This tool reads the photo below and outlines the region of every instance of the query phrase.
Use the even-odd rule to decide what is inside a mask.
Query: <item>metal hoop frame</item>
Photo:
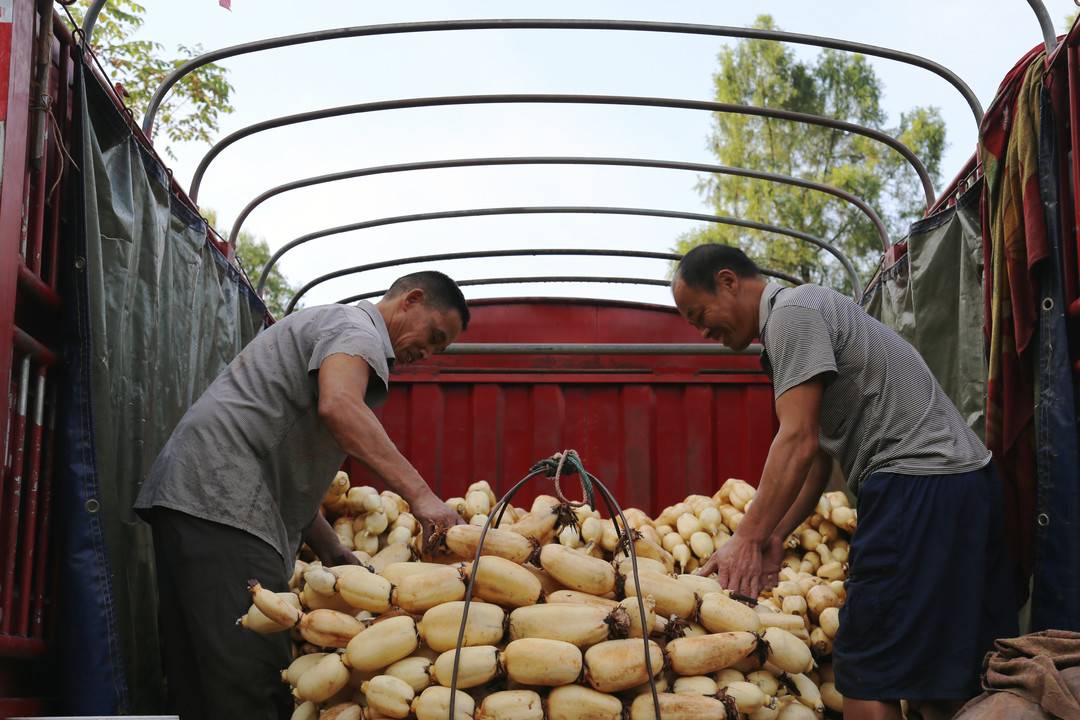
[[[291,313],[301,298],[310,290],[321,283],[344,276],[397,266],[429,262],[497,257],[542,256],[588,256],[660,259],[676,261],[681,259],[682,255],[675,253],[610,249],[516,249],[469,251],[423,255],[365,264],[336,270],[318,277],[301,287],[291,298],[285,310],[286,315]],[[761,273],[796,285],[801,284],[804,280],[790,274],[761,267]]]
[[[904,143],[881,131],[856,124],[816,115],[779,109],[716,102],[654,97],[562,94],[491,94],[411,98],[336,106],[274,118],[240,128],[221,139],[204,155],[194,173],[189,191],[192,200],[196,202],[203,178],[211,162],[230,145],[246,137],[268,130],[316,120],[358,114],[415,108],[492,104],[576,104],[674,108],[746,115],[798,122],[858,134],[887,145],[902,155],[916,172],[922,185],[927,209],[934,205],[935,191],[929,173],[917,155]]]
[[[303,235],[285,244],[273,254],[260,273],[256,289],[260,294],[265,286],[269,273],[280,258],[291,249],[316,239],[342,233],[390,225],[422,221],[468,217],[541,214],[586,214],[638,216],[683,219],[729,225],[784,235],[809,243],[829,252],[842,264],[851,281],[855,298],[861,297],[861,284],[856,270],[845,254],[829,243],[815,236],[793,229],[731,217],[699,213],[632,207],[573,206],[534,206],[530,207],[507,207],[479,208],[385,217],[324,229]]]
[[[377,175],[435,169],[470,167],[537,165],[577,165],[635,167],[685,170],[743,177],[790,185],[828,194],[855,205],[873,224],[886,252],[891,244],[887,229],[879,215],[862,199],[837,187],[787,175],[737,167],[709,164],[637,158],[562,156],[540,157],[497,157],[450,159],[366,167],[304,178],[270,188],[253,199],[242,209],[232,226],[228,239],[231,245],[235,245],[243,224],[254,210],[266,200],[289,191],[337,181]]]
[[[971,88],[955,73],[943,65],[919,55],[889,48],[828,37],[765,29],[701,24],[616,20],[574,19],[473,19],[389,24],[345,27],[264,39],[213,50],[192,59],[177,68],[164,79],[153,95],[143,120],[143,132],[150,138],[157,111],[165,96],[174,84],[191,72],[209,63],[251,53],[291,46],[348,38],[450,31],[530,29],[631,31],[766,40],[814,46],[867,55],[900,62],[932,72],[950,83],[963,97],[971,110],[977,126],[982,122],[983,108]]]

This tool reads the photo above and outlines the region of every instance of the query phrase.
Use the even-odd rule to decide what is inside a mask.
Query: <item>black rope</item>
[[[647,627],[647,615],[639,580],[636,553],[629,525],[621,508],[603,483],[585,469],[576,451],[566,450],[534,464],[527,475],[515,484],[499,501],[487,518],[482,528],[466,588],[461,621],[453,661],[448,712],[448,720],[453,720],[455,711],[460,658],[475,581],[486,535],[493,523],[498,524],[510,502],[520,489],[531,480],[541,475],[554,480],[557,494],[561,495],[557,480],[568,464],[579,475],[584,495],[590,507],[595,508],[594,486],[599,489],[620,540],[625,535],[628,546],[641,622],[644,648],[644,657],[656,718],[661,718],[660,706],[651,657],[650,627]]]

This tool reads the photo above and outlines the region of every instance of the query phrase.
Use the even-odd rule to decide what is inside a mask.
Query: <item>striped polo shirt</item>
[[[788,289],[769,282],[762,295],[759,316],[760,337],[765,349],[763,360],[773,382],[775,398],[795,386],[822,374],[825,380],[819,420],[821,448],[840,462],[850,490],[857,495],[863,481],[873,472],[882,471],[903,474],[948,474],[966,472],[986,466],[991,454],[964,421],[917,351],[894,331],[870,316],[853,300],[830,289],[810,284]]]

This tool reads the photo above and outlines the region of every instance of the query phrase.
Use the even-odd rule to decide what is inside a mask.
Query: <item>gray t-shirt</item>
[[[335,305],[319,306],[293,313],[260,333],[236,357],[183,416],[151,468],[136,500],[135,510],[164,507],[244,530],[267,542],[278,551],[289,569],[300,544],[302,530],[311,522],[334,475],[346,456],[318,416],[317,372],[326,357],[342,353],[363,358],[373,369],[364,401],[373,408],[386,400],[389,383],[389,366],[395,358],[386,326],[377,308],[364,301],[357,306]]]
[[[988,464],[991,454],[964,421],[917,351],[894,331],[873,318],[849,298],[827,288],[809,284],[787,289],[770,282],[762,294],[759,321],[767,368],[772,378],[775,397],[820,374],[826,377],[820,414],[820,446],[840,463],[851,491],[857,494],[864,479],[877,470],[904,474],[949,474],[975,470]]]

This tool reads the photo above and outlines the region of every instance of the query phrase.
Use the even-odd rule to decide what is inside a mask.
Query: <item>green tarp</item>
[[[879,281],[869,288],[864,303],[868,312],[898,332],[920,352],[937,379],[971,427],[982,438],[984,430],[986,368],[983,333],[982,246],[979,207],[981,181],[964,193],[955,206],[913,224],[906,240],[908,253],[897,262],[882,271]]]
[[[93,511],[100,512],[112,592],[108,601],[123,658],[127,689],[124,712],[153,712],[160,709],[162,675],[157,637],[153,556],[149,526],[137,518],[131,507],[147,471],[177,422],[202,391],[264,324],[265,309],[225,258],[208,243],[205,222],[171,191],[165,169],[137,141],[101,87],[91,80],[83,85],[81,170],[83,202],[92,422],[99,495]]]

